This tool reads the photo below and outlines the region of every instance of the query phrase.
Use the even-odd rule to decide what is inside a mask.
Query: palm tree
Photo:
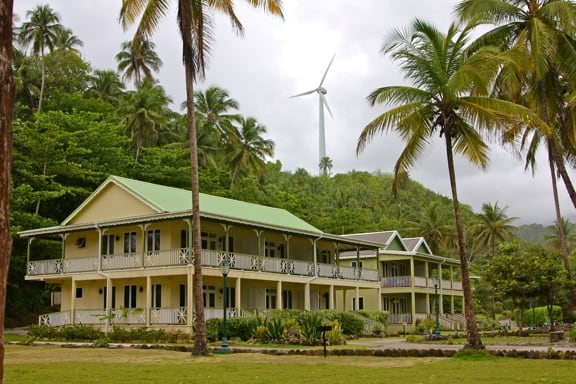
[[[333,163],[329,156],[325,156],[320,160],[319,167],[321,171],[322,175],[329,175],[330,171],[333,167]]]
[[[476,223],[471,226],[470,230],[475,239],[480,245],[488,248],[490,252],[490,256],[493,258],[496,252],[496,248],[497,244],[511,239],[514,235],[514,231],[515,227],[511,224],[516,218],[507,216],[505,212],[507,207],[502,208],[498,206],[498,201],[493,205],[488,203],[482,204],[482,213],[476,217]]]
[[[547,149],[559,235],[563,239],[560,210],[556,182],[556,172],[560,175],[573,204],[576,208],[576,192],[565,166],[565,152],[570,150],[573,154],[575,141],[574,124],[562,118],[563,108],[566,104],[562,98],[566,93],[563,83],[574,84],[576,71],[576,50],[573,41],[576,30],[576,5],[573,1],[563,0],[542,0],[538,1],[520,0],[464,0],[455,8],[463,19],[477,19],[496,26],[479,39],[480,43],[499,44],[509,51],[512,65],[504,68],[500,86],[501,96],[520,100],[531,109],[535,111],[547,125],[554,124],[556,129],[552,131],[547,127],[528,127],[523,134],[522,143],[528,148],[527,159],[527,166],[534,167],[536,150],[543,138]],[[565,266],[569,266],[565,241],[561,241],[562,256]],[[571,280],[571,272],[568,267],[567,272]],[[570,140],[560,140],[567,135]],[[518,65],[516,58],[522,58]]]
[[[124,91],[124,85],[120,80],[117,73],[112,70],[95,70],[89,84],[88,93],[90,95],[110,103],[114,105],[118,105],[120,98]]]
[[[134,47],[134,42],[130,41],[124,42],[121,47],[123,49],[115,56],[118,63],[118,68],[119,72],[123,72],[122,76],[122,80],[126,82],[133,79],[137,88],[145,78],[153,78],[152,72],[158,72],[163,65],[162,61],[154,50],[156,44],[146,39],[138,41],[138,47]]]
[[[562,217],[560,225],[557,222],[547,228],[551,234],[545,236],[545,240],[548,246],[555,249],[560,249],[561,245],[561,237],[560,232],[558,228],[561,227],[562,229],[562,235],[565,239],[565,241],[568,253],[571,253],[576,247],[576,226],[568,220]],[[564,267],[569,268],[569,265]]]
[[[243,27],[234,11],[234,4],[232,0],[215,1],[193,0],[178,0],[177,21],[183,44],[183,59],[185,70],[187,113],[189,127],[191,172],[192,206],[192,237],[194,260],[194,298],[196,314],[196,334],[193,355],[208,355],[204,310],[203,305],[201,247],[198,168],[194,99],[194,85],[197,79],[205,76],[206,56],[210,49],[210,44],[213,37],[213,12],[218,12],[228,17],[238,32],[242,33]],[[145,39],[152,34],[158,25],[158,20],[168,12],[168,0],[124,0],[120,15],[120,19],[125,29],[136,22],[138,17],[142,16],[135,32],[133,44],[138,45],[140,41]],[[261,7],[272,14],[282,16],[281,0],[246,0],[249,4],[255,7]]]
[[[136,149],[135,161],[137,164],[141,148],[148,144],[153,143],[157,141],[159,137],[159,128],[167,124],[167,117],[168,105],[172,100],[165,93],[164,89],[160,85],[156,84],[151,80],[147,78],[137,90],[127,93],[119,108],[120,114],[128,136],[135,138]]]
[[[199,91],[195,92],[195,107],[196,113],[202,117],[211,129],[216,130],[224,142],[226,142],[226,136],[230,135],[233,131],[231,124],[234,122],[241,122],[241,116],[237,114],[230,114],[230,110],[238,110],[239,106],[238,102],[230,97],[228,91],[216,86],[212,86],[204,91]]]
[[[438,200],[429,204],[424,213],[420,218],[420,220],[408,222],[406,230],[417,236],[423,237],[435,255],[440,255],[442,249],[447,250],[449,246],[449,242],[453,235],[454,230],[452,225],[447,224],[448,218],[440,212]]]
[[[13,60],[13,37],[12,33],[13,19],[13,1],[6,1],[0,8],[0,51],[0,83],[2,87],[0,94],[0,140],[0,180],[0,213],[0,334],[0,379],[0,384],[4,380],[4,358],[5,354],[4,327],[8,273],[12,248],[12,238],[10,224],[11,178],[13,133],[12,126],[12,121],[14,110],[15,83],[12,64]]]
[[[246,174],[258,175],[261,171],[265,169],[266,161],[266,156],[273,156],[274,150],[274,141],[264,139],[261,135],[266,132],[266,128],[258,123],[254,118],[250,117],[245,119],[241,118],[239,130],[234,127],[235,134],[231,141],[232,145],[228,162],[232,171],[231,178],[231,187],[238,176],[242,171]]]
[[[63,28],[57,31],[56,38],[54,42],[54,48],[58,50],[62,50],[71,51],[75,52],[79,54],[80,53],[76,47],[83,47],[84,43],[76,36],[75,36],[71,30],[66,28]]]
[[[33,10],[27,11],[26,16],[30,20],[23,23],[20,29],[18,37],[20,43],[25,47],[32,45],[32,52],[41,57],[41,82],[37,112],[41,111],[45,82],[45,53],[54,49],[55,43],[60,32],[63,28],[59,22],[59,15],[48,5],[39,5]]]
[[[454,153],[460,154],[473,164],[483,168],[488,164],[488,146],[483,140],[483,134],[491,133],[491,129],[530,115],[529,110],[510,102],[489,97],[491,81],[495,76],[499,61],[492,50],[485,48],[472,52],[468,47],[468,36],[472,26],[451,25],[445,35],[427,23],[415,19],[409,30],[396,32],[383,46],[382,51],[391,55],[414,86],[390,86],[377,89],[367,98],[372,106],[379,104],[391,104],[391,108],[370,122],[363,130],[358,141],[357,152],[360,153],[377,133],[395,130],[407,143],[395,165],[393,188],[396,193],[402,177],[414,165],[433,136],[437,133],[444,141],[448,167],[462,276],[462,281],[467,329],[467,343],[465,347],[473,349],[483,348],[476,324],[469,277],[468,259],[458,197],[454,164]]]

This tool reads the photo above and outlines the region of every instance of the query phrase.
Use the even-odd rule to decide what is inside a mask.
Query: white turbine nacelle
[[[325,141],[324,118],[324,106],[333,118],[333,115],[328,104],[324,95],[327,95],[327,90],[324,88],[322,86],[327,74],[330,67],[335,57],[335,54],[329,63],[317,88],[312,90],[295,95],[290,97],[293,98],[316,93],[319,95],[319,160],[318,164],[320,164],[323,158],[326,157]],[[320,168],[320,174],[322,171]]]

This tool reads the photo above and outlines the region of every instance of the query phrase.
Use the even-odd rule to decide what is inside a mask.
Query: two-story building
[[[458,297],[457,289],[447,292],[447,282],[458,284],[453,278],[457,263],[430,254],[422,242],[409,249],[396,232],[390,242],[364,235],[339,236],[325,233],[285,210],[204,194],[200,194],[200,203],[204,308],[206,318],[223,316],[224,297],[228,316],[249,316],[272,309],[299,309],[309,311],[324,309],[345,310],[364,309],[389,311],[411,325],[418,317],[432,314],[430,298],[434,291],[430,284],[431,270],[449,271],[450,278],[441,284],[444,299]],[[26,279],[47,282],[58,289],[60,311],[41,315],[40,323],[45,325],[92,324],[107,327],[110,323],[185,330],[192,330],[194,307],[193,293],[194,255],[192,249],[192,203],[190,191],[115,176],[110,176],[87,199],[58,226],[24,231],[18,234],[29,240],[29,251],[35,238],[59,241],[61,251],[56,256],[28,252]],[[223,258],[229,260],[231,269],[228,275],[225,295],[220,265]],[[400,285],[390,283],[393,276],[407,281]]]

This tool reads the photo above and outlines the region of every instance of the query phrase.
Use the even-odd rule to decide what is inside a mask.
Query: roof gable
[[[406,251],[407,249],[402,239],[397,231],[384,231],[380,232],[365,233],[353,234],[347,234],[342,236],[364,241],[368,241],[382,245],[383,249],[389,250]]]
[[[110,176],[69,216],[63,221],[63,225],[74,223],[89,207],[93,206],[96,201],[105,199],[105,195],[112,190],[111,185],[123,190],[130,195],[132,200],[147,208],[140,211],[132,212],[132,217],[142,215],[145,210],[148,214],[159,213],[172,213],[188,211],[192,209],[191,191],[115,176]],[[286,210],[200,193],[200,208],[201,216],[216,216],[222,218],[227,218],[238,221],[256,223],[268,226],[280,227],[302,231],[321,233],[318,229]],[[130,217],[131,212],[123,210],[118,214]]]
[[[415,238],[408,238],[404,239],[404,243],[405,243],[409,251],[428,254],[433,255],[433,254],[431,250],[423,237],[417,237]]]

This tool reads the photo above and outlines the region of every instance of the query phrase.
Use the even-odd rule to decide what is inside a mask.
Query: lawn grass
[[[444,358],[398,358],[343,356],[311,356],[248,354],[215,355],[194,359],[187,353],[162,350],[83,348],[63,348],[55,346],[35,346],[7,345],[5,361],[5,384],[56,384],[78,383],[83,384],[120,383],[124,384],[151,383],[181,384],[256,383],[282,384],[299,383],[337,384],[342,383],[425,383],[429,384],[472,383],[509,384],[524,383],[574,383],[574,371],[576,362],[556,360],[530,360],[503,358],[483,360]]]

